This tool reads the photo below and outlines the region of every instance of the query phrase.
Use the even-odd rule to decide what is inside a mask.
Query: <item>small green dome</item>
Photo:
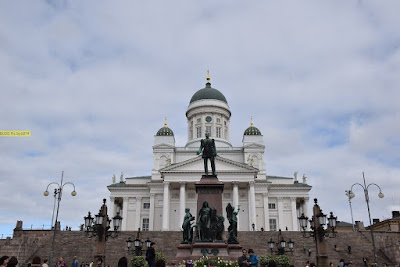
[[[172,130],[168,127],[163,127],[159,129],[156,135],[159,136],[174,136],[174,134]]]
[[[207,81],[206,86],[206,87],[197,91],[192,97],[190,101],[191,104],[192,102],[204,99],[214,99],[222,101],[226,103],[227,103],[227,101],[224,95],[219,91],[218,90],[211,87],[211,83]]]
[[[252,125],[246,129],[244,133],[244,135],[262,135],[259,129],[255,127]]]

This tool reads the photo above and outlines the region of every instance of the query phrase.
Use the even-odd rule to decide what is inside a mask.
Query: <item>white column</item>
[[[136,207],[135,224],[135,229],[133,230],[138,230],[136,229],[141,228],[141,209],[142,201],[142,197],[136,197]]]
[[[285,230],[285,228],[283,220],[284,220],[283,211],[284,207],[283,206],[283,197],[279,197],[277,198],[278,210],[278,229],[276,230],[282,229],[280,230]]]
[[[115,197],[111,197],[110,195],[110,205],[109,205],[110,207],[108,216],[109,216],[111,220],[111,225],[110,223],[111,229],[112,231],[114,228],[113,221],[112,219],[115,215]]]
[[[264,214],[264,230],[266,231],[270,231],[269,219],[269,215],[268,198],[268,193],[263,193],[263,198]]]
[[[304,198],[303,210],[304,216],[308,217],[309,219],[313,219],[308,216],[308,212],[309,198],[307,197]],[[309,222],[307,225],[307,229],[309,229]]]
[[[233,187],[232,195],[233,197],[233,206],[236,210],[239,204],[239,199],[238,186],[238,182],[234,182],[232,183]]]
[[[169,182],[164,182],[164,186],[163,203],[163,213],[162,226],[162,230],[164,231],[168,231],[169,229],[169,208],[170,210],[169,203]]]
[[[254,222],[255,226],[255,230],[257,230],[256,213],[255,195],[255,183],[256,182],[253,181],[249,182],[249,191],[250,199],[251,217],[251,223],[250,227],[252,231],[252,225]]]
[[[154,193],[150,193],[150,202],[149,219],[149,230],[152,231],[154,230],[154,219],[155,203],[155,195]]]
[[[292,230],[294,231],[298,231],[298,222],[296,208],[296,199],[298,198],[294,197],[291,197],[291,206],[292,222]]]
[[[232,196],[232,200],[234,209],[237,210],[239,203],[239,199],[238,186],[238,182],[233,182],[232,185],[233,185]],[[239,221],[240,221],[238,218],[237,225],[237,229],[239,229]],[[240,210],[238,215],[239,217],[240,215]]]
[[[184,215],[185,217],[186,200],[185,190],[186,182],[180,182],[180,205],[179,222],[183,221]]]
[[[128,203],[129,199],[128,197],[124,197],[123,200],[122,214],[121,216],[123,217],[122,222],[121,230],[124,231],[128,230],[127,229],[127,225],[128,211]]]

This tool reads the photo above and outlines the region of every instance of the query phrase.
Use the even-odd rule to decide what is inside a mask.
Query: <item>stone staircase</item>
[[[0,255],[18,256],[21,266],[24,266],[35,257],[40,257],[42,263],[44,259],[49,259],[51,249],[52,231],[25,231],[14,233],[14,238],[0,244]],[[367,257],[372,264],[373,256],[371,238],[369,232],[341,232],[334,238],[327,238],[328,257],[335,267],[341,258],[347,261],[353,261],[353,266],[363,266],[362,257]],[[86,237],[84,232],[76,231],[57,231],[54,259],[63,256],[67,263],[71,264],[73,257],[78,256],[79,261],[91,262],[96,251],[96,237],[90,238]],[[177,247],[180,243],[182,236],[181,232],[171,231],[140,232],[140,239],[144,241],[148,238],[156,243],[156,250],[164,253],[170,263],[177,264],[175,257],[177,253]],[[375,233],[379,263],[385,262],[393,266],[400,263],[400,258],[396,256],[396,250],[400,255],[399,248],[400,233]],[[314,239],[303,237],[301,232],[283,231],[282,235],[287,242],[291,239],[294,243],[294,250],[287,253],[295,267],[302,267],[308,259],[308,253],[304,253],[302,248],[303,242],[307,248],[311,248],[311,262],[315,262],[315,246]],[[238,238],[241,246],[248,249],[252,247],[257,255],[267,254],[271,253],[268,246],[268,241],[272,238],[274,242],[278,242],[278,232],[247,231],[238,233]],[[137,235],[136,231],[121,232],[116,238],[109,238],[106,245],[106,264],[112,267],[117,267],[119,259],[125,257],[129,260],[133,255],[127,252],[126,241],[130,236],[133,241]],[[350,245],[352,249],[350,255],[346,249]],[[334,248],[335,244],[338,250]]]

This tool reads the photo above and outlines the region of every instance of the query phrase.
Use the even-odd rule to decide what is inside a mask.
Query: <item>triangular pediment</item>
[[[158,144],[153,146],[153,149],[157,149],[170,148],[174,149],[175,147],[175,146],[167,144],[161,143],[163,144]]]
[[[249,143],[251,144],[247,144],[242,147],[244,148],[265,148],[265,145],[254,143]]]
[[[180,162],[164,168],[160,170],[160,174],[169,173],[204,173],[204,162],[203,157],[199,156],[182,162]],[[233,173],[231,172],[240,173],[254,173],[252,174],[258,173],[258,169],[243,163],[234,161],[223,157],[217,156],[215,159],[215,164],[217,173]],[[209,171],[211,171],[210,162],[208,162],[209,166]]]

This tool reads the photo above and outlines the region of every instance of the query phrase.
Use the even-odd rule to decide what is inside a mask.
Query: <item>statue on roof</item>
[[[306,184],[306,178],[307,178],[304,173],[302,178],[303,180],[303,184]]]
[[[204,166],[205,174],[208,175],[208,159],[210,160],[212,169],[212,175],[216,177],[215,166],[215,158],[217,154],[215,143],[214,139],[210,139],[209,136],[210,135],[207,131],[205,135],[206,138],[201,140],[201,142],[199,150],[198,149],[197,154],[198,156],[201,152],[202,153],[202,157],[204,160]]]
[[[294,180],[297,181],[297,177],[298,171],[295,171],[294,174]]]
[[[122,171],[120,177],[120,182],[123,182],[124,173]]]
[[[112,179],[113,184],[117,183],[116,182],[116,178],[115,174],[113,174]]]

